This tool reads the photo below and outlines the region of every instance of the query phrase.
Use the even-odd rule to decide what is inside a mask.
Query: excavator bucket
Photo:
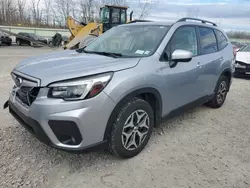
[[[65,49],[70,49],[72,48],[81,42],[85,36],[88,36],[89,34],[93,34],[93,30],[94,31],[98,29],[98,24],[94,22],[93,23],[89,23],[86,25],[81,27],[78,31],[76,35],[74,35],[74,39],[72,36],[73,39],[67,44],[66,43]],[[99,34],[98,30],[96,33],[97,37]]]

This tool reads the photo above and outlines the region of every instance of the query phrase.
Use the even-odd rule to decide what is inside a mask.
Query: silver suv
[[[18,120],[41,141],[54,147],[66,150],[82,150],[99,146],[110,149],[114,154],[124,158],[132,157],[140,153],[149,141],[153,128],[159,125],[163,117],[169,117],[177,113],[195,106],[205,104],[213,108],[218,108],[222,106],[225,100],[232,81],[234,56],[232,46],[225,33],[213,23],[203,20],[188,18],[184,18],[174,23],[142,22],[121,25],[111,29],[90,43],[87,47],[76,50],[61,51],[27,59],[19,63],[13,70],[12,75],[15,85],[5,106],[9,108],[11,114]]]

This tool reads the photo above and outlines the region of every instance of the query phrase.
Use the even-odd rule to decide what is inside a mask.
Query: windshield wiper
[[[75,50],[79,53],[84,53],[82,52],[87,53],[96,54],[101,55],[114,57],[115,58],[122,57],[123,55],[119,53],[107,52],[92,51],[86,51],[85,48],[86,46],[80,49]]]
[[[76,49],[76,52],[80,53],[85,52],[86,53],[90,53],[84,49],[87,47],[85,46],[82,48]]]
[[[115,58],[122,57],[122,54],[118,53],[106,52],[90,51],[91,52],[88,51],[87,53],[91,53],[101,55],[114,57]]]

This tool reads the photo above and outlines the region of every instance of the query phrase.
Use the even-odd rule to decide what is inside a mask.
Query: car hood
[[[73,50],[65,50],[63,51],[50,53],[45,55],[38,56],[26,59],[19,63],[14,69],[16,71],[40,79],[40,86],[46,86],[51,83],[57,81],[75,78],[96,74],[113,71],[117,71],[129,68],[135,67],[141,58],[116,58],[99,55],[95,54],[79,53]]]
[[[236,61],[240,61],[245,63],[250,64],[250,52],[237,52]]]

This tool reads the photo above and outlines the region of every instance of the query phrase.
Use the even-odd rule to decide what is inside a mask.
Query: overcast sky
[[[250,0],[150,0],[153,1],[157,1],[151,9],[149,16],[144,19],[148,19],[158,21],[174,21],[179,18],[187,16],[192,13],[194,16],[198,15],[198,17],[209,20],[215,22],[221,26],[225,31],[232,30],[245,30],[250,31]],[[137,10],[136,5],[137,0],[129,0],[129,5],[131,9],[134,9],[135,15]]]

